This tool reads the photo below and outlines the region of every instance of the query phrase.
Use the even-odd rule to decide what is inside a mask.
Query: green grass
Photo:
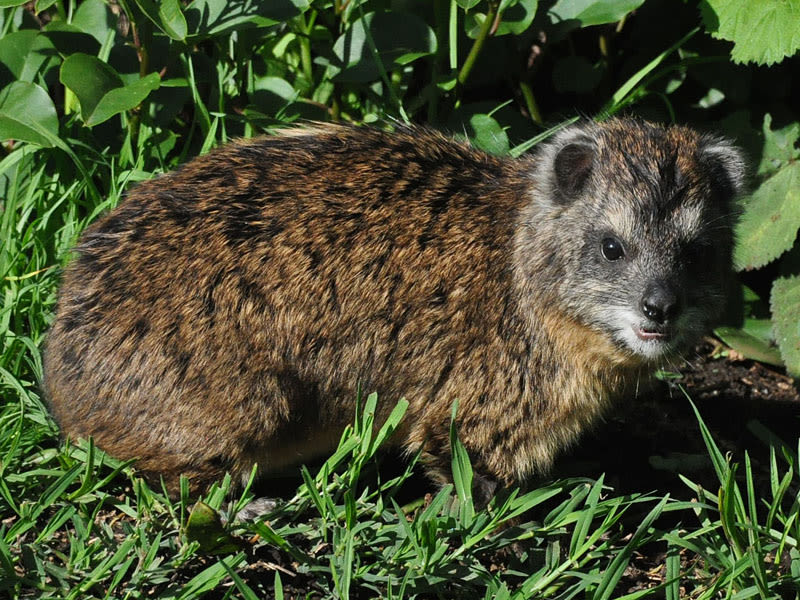
[[[529,490],[508,490],[484,508],[473,505],[469,459],[452,430],[453,484],[438,490],[429,485],[408,502],[414,459],[398,474],[381,479],[378,449],[402,416],[403,403],[380,430],[372,431],[375,396],[368,396],[334,454],[321,467],[297,471],[296,490],[260,522],[238,523],[231,516],[253,499],[251,490],[232,494],[228,478],[199,499],[185,493],[176,501],[138,477],[134,465],[120,463],[85,441],[63,446],[37,388],[42,374],[41,349],[54,308],[60,270],[80,232],[103,211],[114,206],[130,184],[176,167],[179,162],[240,133],[253,133],[254,127],[227,108],[246,72],[246,63],[226,37],[220,47],[234,56],[227,63],[215,55],[215,103],[201,87],[214,78],[197,83],[192,60],[184,57],[190,110],[164,128],[145,117],[132,124],[123,113],[112,121],[116,137],[100,127],[89,133],[74,112],[61,114],[59,147],[49,149],[23,144],[3,147],[0,170],[0,596],[31,598],[258,598],[269,597],[370,598],[587,598],[592,599],[677,598],[796,598],[800,579],[799,452],[772,439],[769,481],[758,487],[747,454],[741,466],[722,454],[697,416],[719,484],[707,490],[687,478],[685,499],[662,497],[647,491],[620,497],[600,480],[570,479],[545,482]],[[626,594],[626,571],[639,553],[664,554],[660,585]],[[369,102],[357,107],[358,96],[339,89],[347,110],[367,114],[380,101],[402,105],[402,99],[369,97]],[[632,78],[617,100],[624,101],[640,81]],[[297,59],[293,69],[313,67]]]

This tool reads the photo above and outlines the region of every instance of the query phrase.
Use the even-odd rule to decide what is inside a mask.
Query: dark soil
[[[606,482],[619,493],[648,490],[671,492],[686,488],[674,474],[678,472],[695,477],[710,490],[718,486],[689,398],[693,401],[722,452],[730,452],[734,461],[743,462],[745,449],[749,452],[751,460],[758,461],[768,456],[769,449],[766,438],[768,431],[795,449],[800,422],[800,394],[792,379],[780,370],[756,362],[728,357],[715,359],[715,348],[709,342],[697,349],[694,356],[683,365],[675,378],[655,383],[654,387],[622,405],[609,420],[583,439],[580,444],[559,466],[559,475],[606,476]]]

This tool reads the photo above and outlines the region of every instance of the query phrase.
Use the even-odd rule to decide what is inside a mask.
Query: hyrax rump
[[[531,156],[517,159],[494,157],[424,128],[402,128],[397,134],[362,128],[324,125],[232,144],[135,188],[118,207],[87,230],[64,277],[56,317],[47,343],[44,387],[52,410],[66,436],[93,437],[99,447],[120,458],[138,457],[138,467],[175,485],[181,472],[199,489],[228,471],[238,477],[249,474],[254,463],[266,473],[331,450],[353,414],[358,390],[379,392],[379,420],[404,396],[411,405],[393,440],[409,451],[422,450],[428,473],[440,479],[449,473],[449,425],[452,402],[458,398],[458,432],[480,474],[506,485],[548,468],[556,453],[601,415],[617,392],[694,339],[720,314],[731,257],[732,202],[742,183],[743,162],[738,152],[723,140],[680,127],[665,128],[629,118],[567,127]]]

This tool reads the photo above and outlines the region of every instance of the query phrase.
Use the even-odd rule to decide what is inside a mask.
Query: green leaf
[[[6,34],[0,41],[0,63],[4,64],[17,80],[33,82],[43,65],[54,52],[53,44],[44,36],[33,30],[23,30]]]
[[[135,81],[129,85],[109,91],[100,101],[86,123],[87,126],[94,126],[107,120],[115,115],[134,108],[143,102],[151,92],[160,86],[160,76],[156,73],[151,73],[145,77]]]
[[[751,270],[765,265],[778,257],[793,246],[800,224],[800,162],[787,163],[775,174],[759,186],[747,201],[736,231],[737,242],[734,254],[734,260],[737,270]]]
[[[36,0],[35,11],[37,14],[40,13],[56,3],[59,0]]]
[[[78,5],[72,20],[71,24],[76,27],[81,31],[94,37],[101,45],[105,43],[109,36],[109,34],[113,35],[116,19],[112,19],[110,11],[103,0],[85,0]]]
[[[251,28],[271,26],[291,19],[301,14],[310,7],[306,0],[252,0],[248,2],[239,2],[233,3],[226,0],[195,0],[185,10],[185,16],[192,36],[214,36],[232,31]]]
[[[772,129],[772,115],[768,113],[764,116],[763,129],[764,144],[761,154],[762,158],[758,168],[758,175],[769,175],[780,169],[784,163],[800,158],[800,151],[797,147],[797,143],[800,138],[800,123],[793,122],[781,128]]]
[[[484,114],[475,114],[470,117],[468,134],[471,141],[475,146],[487,152],[497,155],[507,155],[510,148],[509,140],[505,131],[495,119],[488,115]]]
[[[780,352],[772,343],[772,322],[767,319],[748,319],[743,328],[725,327],[717,327],[714,332],[723,342],[746,357],[750,359],[778,366],[783,365]]]
[[[521,0],[517,2],[506,2],[502,4],[509,4],[506,10],[501,4],[499,9],[501,17],[493,36],[499,36],[507,34],[519,34],[525,31],[533,20],[538,4],[538,0]],[[465,31],[470,38],[475,39],[479,36],[481,28],[487,15],[482,12],[467,14],[464,24]]]
[[[437,47],[435,33],[421,18],[409,13],[368,13],[361,19],[356,20],[346,32],[335,41],[333,48],[338,64],[332,64],[331,68],[336,79],[340,81],[363,82],[380,78],[380,69],[367,41],[366,28],[368,28],[378,52],[378,58],[387,70],[398,67],[435,52]]]
[[[201,552],[208,554],[229,553],[238,550],[240,546],[237,540],[226,531],[221,522],[218,513],[206,503],[198,501],[194,506],[191,511],[186,524],[185,533],[188,540],[198,542]]]
[[[481,0],[456,0],[458,5],[465,10],[469,10],[478,4]]]
[[[95,56],[100,52],[101,45],[94,36],[83,31],[74,25],[68,24],[62,21],[52,21],[43,29],[41,35],[49,39],[52,44],[59,53],[64,57],[79,52]]]
[[[110,66],[96,57],[81,53],[75,53],[64,60],[60,72],[60,81],[75,93],[80,103],[82,120],[86,122],[89,118],[104,95],[112,90],[123,86],[122,80],[118,73]]]
[[[0,139],[4,140],[11,139],[27,142],[45,147],[52,147],[58,135],[58,120],[55,107],[47,92],[38,85],[27,82],[14,82],[0,91]]]
[[[579,20],[581,27],[617,22],[633,10],[643,4],[644,0],[558,0],[548,13],[554,23],[571,20]]]
[[[706,28],[714,37],[734,42],[731,56],[734,62],[753,62],[767,65],[782,61],[785,57],[793,55],[800,47],[800,27],[798,27],[798,15],[800,15],[800,0],[760,0],[756,2],[743,2],[739,0],[706,0],[701,6],[703,21]]]
[[[188,32],[188,28],[186,20],[183,14],[179,0],[161,0],[157,3],[152,0],[136,0],[136,2],[148,18],[167,35],[174,40],[183,41],[186,37]]]
[[[0,8],[11,7],[19,6],[26,3],[29,0],[0,0]]]
[[[259,600],[259,596],[253,591],[251,587],[247,585],[231,567],[225,562],[221,562],[228,573],[229,577],[233,580],[234,584],[245,600]],[[276,577],[278,572],[276,569]]]
[[[771,130],[771,117],[768,113],[764,119],[763,130],[764,142],[759,174],[767,177],[744,203],[742,216],[737,227],[737,242],[733,259],[738,270],[747,270],[762,267],[793,247],[800,223],[800,160],[800,152],[796,146],[800,133],[800,126],[796,123],[777,130]]]
[[[95,57],[80,53],[76,53],[68,57],[61,66],[60,81],[74,92],[80,102],[82,119],[87,126],[93,126],[103,122],[115,115],[138,106],[150,92],[159,87],[160,77],[154,72],[125,86],[120,76],[112,67]]]
[[[774,329],[780,351],[789,373],[795,376],[800,376],[800,276],[780,278],[774,282],[771,295],[771,307],[773,315]]]
[[[279,77],[271,76],[264,76],[256,79],[253,84],[253,90],[250,92],[252,103],[265,113],[273,115],[278,113],[279,111],[297,98],[298,93],[288,81]]]
[[[510,2],[502,2],[500,8],[502,19],[493,35],[498,36],[509,34],[517,35],[522,33],[527,30],[534,18],[538,7],[538,0],[513,0]]]

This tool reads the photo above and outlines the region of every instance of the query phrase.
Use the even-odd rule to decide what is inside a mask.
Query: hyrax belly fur
[[[372,129],[325,125],[234,143],[134,189],[117,208],[88,229],[65,273],[56,318],[47,342],[44,389],[65,436],[94,438],[99,447],[120,458],[136,457],[142,472],[162,475],[173,486],[182,472],[200,489],[227,472],[247,476],[255,462],[266,473],[331,450],[354,413],[357,390],[379,392],[379,419],[403,396],[411,405],[393,440],[409,451],[421,450],[430,475],[442,479],[449,473],[448,433],[452,402],[458,398],[458,432],[479,472],[506,485],[547,469],[557,452],[600,416],[614,396],[696,338],[720,312],[731,255],[731,203],[742,183],[743,161],[728,142],[681,127],[663,127],[627,118],[566,127],[532,156],[516,159],[494,157],[429,130],[409,127],[392,134]]]

